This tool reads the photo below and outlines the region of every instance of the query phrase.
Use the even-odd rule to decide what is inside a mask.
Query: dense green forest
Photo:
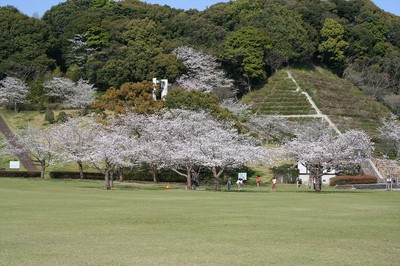
[[[88,80],[104,92],[112,87],[119,88],[126,82],[134,83],[152,79],[156,77],[175,81],[188,70],[173,52],[177,47],[188,46],[216,58],[235,85],[235,92],[240,96],[250,89],[259,87],[267,82],[272,73],[288,65],[293,66],[321,65],[330,69],[339,76],[347,78],[366,93],[383,102],[396,113],[400,113],[400,18],[380,9],[369,0],[239,0],[216,4],[203,11],[174,9],[167,6],[154,5],[135,0],[116,1],[106,0],[69,0],[49,9],[41,19],[29,17],[10,6],[0,7],[0,80],[9,75],[23,80],[29,84],[31,101],[38,100],[43,93],[43,83],[53,77],[64,76],[76,81],[81,78]]]

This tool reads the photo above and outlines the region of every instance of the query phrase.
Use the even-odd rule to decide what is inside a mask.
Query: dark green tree
[[[223,49],[221,54],[221,58],[236,68],[240,69],[241,76],[245,79],[248,90],[251,90],[252,86],[265,79],[266,77],[266,73],[265,64],[267,52],[272,48],[269,37],[262,30],[252,27],[248,27],[246,28],[242,28],[231,33],[223,45]]]
[[[340,23],[333,19],[326,19],[323,27],[320,32],[322,40],[318,47],[319,55],[318,57],[325,63],[335,69],[339,71],[341,67],[343,67],[347,60],[346,55],[346,50],[348,46],[348,42],[344,40],[344,27]]]
[[[53,61],[48,55],[54,44],[54,39],[48,28],[44,22],[38,19],[29,17],[20,13],[17,9],[10,7],[2,7],[0,10],[0,80],[6,76],[13,76],[25,80],[33,80],[43,75],[48,71],[55,66]]]

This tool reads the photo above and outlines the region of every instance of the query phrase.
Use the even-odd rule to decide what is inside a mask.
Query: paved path
[[[15,140],[15,135],[13,134],[1,115],[0,116],[0,130],[4,135],[10,144],[14,147],[19,147],[18,143]],[[32,160],[26,153],[18,153],[17,156],[22,164],[26,169],[28,171],[37,171],[37,169]]]
[[[338,128],[336,126],[330,119],[327,115],[323,115],[323,114],[312,99],[310,95],[305,91],[301,89],[297,82],[291,74],[289,70],[286,71],[288,76],[296,86],[296,91],[300,91],[303,95],[305,95],[310,104],[315,111],[317,115],[312,116],[315,117],[320,117],[326,121],[335,132],[339,135],[341,135],[342,134]]]

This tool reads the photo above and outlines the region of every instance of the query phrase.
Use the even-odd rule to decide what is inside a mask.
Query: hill
[[[31,99],[40,103],[43,90],[40,85],[42,81],[54,76],[66,76],[76,80],[80,78],[88,80],[102,90],[107,90],[111,87],[117,88],[127,82],[139,82],[157,77],[174,82],[188,71],[172,52],[178,47],[189,46],[216,57],[235,84],[239,95],[243,95],[247,88],[261,86],[267,81],[269,74],[288,65],[315,60],[321,62],[339,76],[345,74],[361,88],[372,94],[379,90],[378,100],[384,101],[394,110],[400,111],[400,99],[398,95],[400,83],[400,18],[378,8],[369,0],[329,0],[325,1],[313,0],[239,0],[216,4],[203,11],[174,9],[167,6],[153,5],[137,0],[114,1],[110,0],[68,0],[53,7],[45,13],[42,19],[30,18],[11,7],[0,7],[0,79],[11,76],[26,80],[31,88]],[[376,87],[374,81],[378,78],[387,82]]]
[[[252,106],[252,111],[259,115],[303,116],[309,119],[310,115],[315,115],[316,111],[301,91],[306,91],[323,115],[327,115],[339,130],[343,132],[350,129],[360,129],[366,131],[377,144],[378,150],[382,148],[383,143],[379,140],[377,129],[380,125],[380,118],[391,116],[390,110],[383,105],[364,93],[347,80],[339,78],[328,70],[320,67],[313,67],[312,69],[298,68],[288,68],[277,72],[269,79],[267,84],[258,90],[249,93],[243,97],[242,102]],[[287,75],[290,73],[294,80]],[[296,87],[299,86],[301,90]]]

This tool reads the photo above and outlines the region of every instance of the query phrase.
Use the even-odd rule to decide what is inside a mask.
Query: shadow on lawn
[[[370,190],[346,190],[328,191],[323,191],[317,192],[313,191],[309,190],[311,191],[285,191],[288,192],[302,193],[319,194],[344,194],[355,193],[353,194],[360,193],[371,193],[374,191]]]

